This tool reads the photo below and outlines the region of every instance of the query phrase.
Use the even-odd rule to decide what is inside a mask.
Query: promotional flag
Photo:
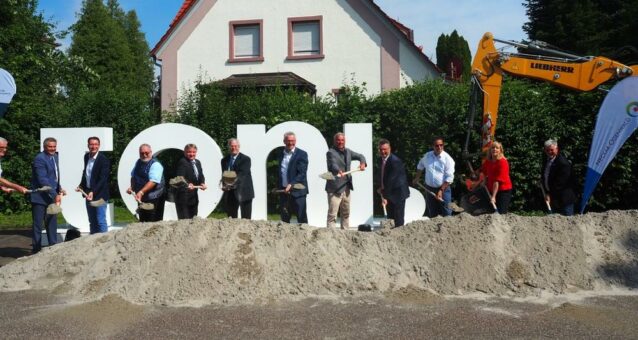
[[[624,143],[638,127],[638,76],[633,76],[624,79],[611,89],[605,98],[599,111],[589,156],[583,195],[581,203],[581,215],[588,201],[604,171]]]
[[[16,92],[16,85],[14,80],[12,76],[5,70],[0,68],[0,118],[3,118],[6,111],[11,100]]]

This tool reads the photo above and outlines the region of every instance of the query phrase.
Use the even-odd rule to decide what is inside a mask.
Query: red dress
[[[497,182],[499,183],[498,191],[506,191],[512,189],[512,183],[509,174],[509,164],[506,158],[504,157],[498,160],[486,160],[483,164],[483,172],[487,177],[487,186],[490,192],[492,192],[494,183]]]

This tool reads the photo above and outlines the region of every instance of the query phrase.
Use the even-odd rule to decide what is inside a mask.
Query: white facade
[[[210,81],[222,80],[234,74],[292,72],[314,84],[318,95],[323,96],[346,84],[366,84],[366,89],[372,94],[410,84],[414,81],[437,77],[437,69],[389,19],[370,0],[283,0],[256,2],[252,0],[198,0],[193,3],[186,13],[158,44],[152,52],[162,63],[162,108],[166,109],[180,96],[180,91],[191,86],[199,79]],[[292,18],[321,16],[321,35],[324,58],[293,60],[288,60],[288,19]],[[229,51],[231,47],[230,21],[260,20],[262,28],[263,61],[229,62]]]

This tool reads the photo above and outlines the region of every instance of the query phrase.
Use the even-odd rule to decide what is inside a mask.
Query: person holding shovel
[[[14,183],[2,177],[2,173],[1,162],[2,159],[5,155],[8,149],[8,141],[4,138],[0,137],[0,189],[5,192],[9,193],[15,191],[19,192],[23,194],[27,193],[28,189],[24,187]]]
[[[165,181],[163,175],[163,166],[153,156],[152,150],[150,144],[142,144],[139,148],[139,158],[134,167],[131,173],[131,186],[127,189],[127,193],[135,195],[135,200],[140,203],[144,203],[144,206],[148,206],[153,207],[144,209],[141,206],[138,212],[140,222],[150,222],[161,221],[163,217],[165,199],[164,194]]]
[[[454,179],[455,166],[455,162],[451,156],[444,150],[444,141],[442,137],[435,137],[432,143],[432,151],[427,152],[419,162],[417,166],[417,172],[413,179],[413,184],[418,185],[421,177],[425,172],[424,178],[426,193],[426,204],[428,217],[432,218],[438,216],[451,216],[452,212],[450,205],[452,198],[451,189],[451,185]]]
[[[197,146],[194,144],[187,144],[184,148],[184,156],[178,162],[176,170],[176,176],[182,176],[186,183],[176,189],[175,202],[178,219],[191,219],[197,215],[199,202],[198,195],[198,189],[205,190],[207,187],[205,183],[205,178],[200,160],[196,159],[197,155]]]
[[[228,140],[228,146],[229,154],[221,160],[221,168],[223,173],[230,174],[234,173],[235,176],[232,184],[223,184],[225,206],[228,217],[234,218],[238,218],[238,209],[241,210],[241,219],[251,219],[252,211],[252,202],[254,198],[254,191],[251,170],[251,161],[250,157],[240,152],[240,144],[237,139],[232,138]]]
[[[569,216],[573,215],[576,198],[573,188],[572,165],[559,151],[558,143],[554,140],[550,139],[544,143],[544,152],[547,157],[544,157],[541,176],[541,184],[544,194],[544,198],[550,208],[550,211],[556,211],[565,216]]]
[[[359,161],[359,170],[363,171],[367,166],[365,157],[361,154],[355,152],[345,147],[346,140],[344,133],[338,132],[333,139],[333,145],[326,154],[327,160],[327,167],[334,177],[334,179],[326,181],[325,191],[327,191],[329,207],[327,218],[327,227],[332,228],[336,226],[336,217],[339,212],[341,215],[341,229],[349,230],[350,202],[350,191],[353,190],[352,177],[350,174],[343,174],[350,171],[350,163],[354,160]]]
[[[498,213],[505,214],[508,212],[509,206],[512,196],[512,190],[513,186],[510,178],[509,169],[509,164],[504,155],[503,147],[501,142],[493,141],[490,147],[487,158],[482,165],[481,172],[486,176],[487,187],[492,205],[495,206]]]
[[[309,193],[307,180],[308,158],[308,154],[303,150],[296,147],[296,135],[292,132],[285,132],[283,140],[285,147],[282,153],[278,156],[279,166],[279,177],[278,186],[283,191],[280,195],[280,214],[283,222],[289,223],[292,210],[296,213],[298,223],[308,223],[306,208],[306,197]]]
[[[57,214],[47,214],[47,209],[51,204],[59,206],[61,203],[61,197],[67,193],[60,187],[59,160],[57,150],[57,139],[48,136],[43,143],[43,151],[37,154],[32,164],[31,188],[49,187],[50,189],[46,191],[38,191],[31,193],[30,198],[32,205],[32,215],[33,219],[32,232],[32,247],[33,254],[38,253],[42,247],[41,241],[42,227],[46,228],[48,242],[49,246],[55,245],[58,241],[57,234]]]
[[[109,199],[109,194],[110,172],[111,167],[110,160],[104,154],[99,152],[100,144],[100,139],[94,136],[88,138],[88,151],[84,156],[84,167],[80,184],[76,189],[77,192],[81,192],[85,196],[86,202],[86,207],[90,225],[90,234],[100,233],[104,233],[108,231],[108,227],[106,219],[107,203]],[[99,201],[101,204],[94,204]]]
[[[404,226],[405,206],[406,200],[410,195],[405,167],[401,159],[392,153],[390,142],[386,139],[381,139],[378,144],[378,148],[380,159],[380,187],[376,190],[382,197],[382,205],[385,205],[387,209],[387,217],[394,220],[394,228]]]

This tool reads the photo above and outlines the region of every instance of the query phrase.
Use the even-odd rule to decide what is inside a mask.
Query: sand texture
[[[78,302],[91,301],[114,295],[135,304],[181,306],[265,304],[276,301],[297,301],[307,298],[336,298],[367,296],[383,296],[404,299],[433,298],[437,295],[462,295],[480,292],[502,297],[515,296],[520,297],[570,293],[583,290],[602,290],[618,287],[634,287],[638,285],[638,210],[594,213],[567,218],[557,215],[541,217],[523,217],[515,215],[486,215],[475,217],[466,214],[415,222],[400,228],[368,232],[346,231],[263,221],[199,219],[187,221],[133,224],[119,231],[83,237],[45,249],[37,255],[20,258],[0,268],[0,291],[43,289],[66,296]]]

